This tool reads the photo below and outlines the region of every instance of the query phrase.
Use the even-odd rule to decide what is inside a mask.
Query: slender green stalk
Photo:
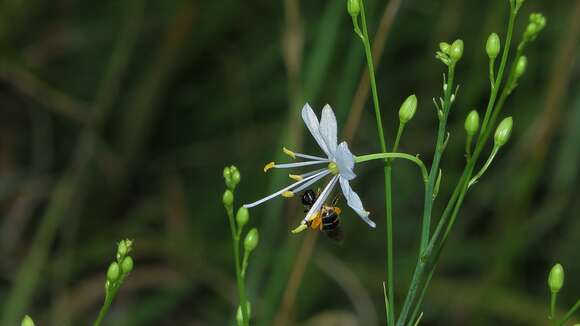
[[[424,204],[423,219],[418,260],[399,318],[397,325],[401,326],[405,324],[412,307],[425,268],[425,264],[421,262],[421,258],[424,254],[428,244],[430,235],[430,225],[434,198],[433,194],[439,170],[440,162],[445,146],[445,133],[448,115],[452,104],[451,98],[454,85],[455,63],[449,64],[448,75],[448,79],[445,85],[444,92],[444,101],[441,115],[438,114],[439,118],[438,132],[434,156],[427,182],[424,200]]]
[[[239,304],[241,308],[243,318],[243,322],[244,326],[249,326],[249,321],[247,307],[247,301],[245,291],[245,287],[241,268],[240,264],[241,264],[239,251],[240,245],[240,236],[236,229],[234,218],[233,207],[226,207],[230,228],[232,236],[234,256],[235,261],[236,277],[237,285],[239,293]]]
[[[394,306],[395,305],[394,294],[393,261],[393,224],[392,201],[392,171],[391,166],[388,161],[385,161],[384,168],[385,200],[386,216],[387,248],[387,280],[388,296],[390,300],[387,316],[388,325],[393,326],[395,321]],[[387,152],[387,148],[383,128],[379,101],[370,41],[367,26],[364,5],[364,1],[360,0],[361,14],[362,34],[361,39],[364,47],[373,99],[376,123],[379,136],[379,140],[382,152]]]
[[[502,55],[501,63],[496,79],[492,88],[484,120],[473,155],[468,161],[461,178],[456,187],[452,197],[448,203],[435,232],[417,266],[408,295],[410,294],[415,295],[416,287],[425,271],[426,263],[429,262],[430,268],[429,274],[432,274],[436,267],[436,263],[445,244],[450,231],[453,226],[468,189],[468,185],[478,158],[486,144],[494,125],[495,118],[502,107],[503,103],[509,92],[513,78],[514,69],[511,69],[508,79],[508,84],[504,89],[499,101],[496,106],[496,100],[503,77],[505,67],[509,53],[515,18],[517,13],[513,6],[511,8],[506,43]],[[397,325],[401,326],[405,324],[404,316],[402,312]],[[444,226],[447,222],[447,226],[439,244],[437,243]],[[422,294],[429,285],[430,278],[423,285]],[[420,300],[416,303],[420,306]],[[413,310],[417,311],[418,307]]]
[[[563,326],[567,320],[568,321],[580,308],[580,298],[574,305],[566,314],[562,319],[558,321],[557,325],[559,326]]]
[[[104,318],[107,314],[115,296],[119,288],[120,287],[116,287],[110,291],[107,291],[103,305],[100,310],[98,316],[93,325],[94,326],[100,326]]]
[[[555,293],[551,291],[550,293],[550,297],[549,316],[550,321],[551,319],[551,324],[554,325],[556,325],[555,314],[555,310],[557,298],[557,293]]]

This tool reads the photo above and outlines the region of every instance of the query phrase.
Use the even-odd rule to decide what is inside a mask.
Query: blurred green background
[[[315,154],[317,149],[300,120],[300,108],[307,101],[318,111],[328,102],[335,109],[342,135],[356,155],[379,151],[362,50],[342,1],[234,1],[143,1],[5,0],[0,3],[0,249],[0,296],[2,321],[10,326],[26,312],[40,325],[89,325],[95,318],[103,298],[104,273],[115,252],[115,242],[127,237],[135,240],[135,270],[124,285],[108,317],[106,325],[231,325],[237,298],[229,229],[221,201],[224,165],[236,164],[243,175],[235,197],[238,204],[255,200],[288,183],[283,170],[262,174],[262,164],[281,157],[281,145]],[[469,194],[424,303],[423,325],[547,325],[547,272],[556,260],[566,268],[567,282],[560,298],[560,309],[568,308],[580,294],[580,197],[578,193],[580,158],[580,113],[579,66],[580,0],[526,1],[514,33],[518,43],[530,12],[542,11],[549,24],[528,50],[528,70],[504,108],[515,119],[514,134],[485,176]],[[248,284],[255,325],[379,325],[385,322],[382,286],[386,271],[382,173],[380,163],[359,165],[354,185],[379,226],[372,231],[347,209],[342,217],[346,238],[341,246],[312,233],[291,236],[288,230],[302,218],[298,200],[276,200],[252,210],[250,225],[258,227],[262,239],[250,262]],[[463,167],[463,119],[471,108],[483,112],[489,92],[485,39],[495,30],[504,42],[508,8],[506,0],[482,1],[366,0],[367,17],[376,52],[378,84],[387,134],[393,137],[398,107],[408,94],[418,94],[419,112],[406,129],[401,150],[418,155],[429,164],[435,141],[436,116],[430,98],[440,95],[443,65],[433,58],[439,42],[462,38],[466,47],[455,78],[461,87],[450,117],[451,139],[443,160],[443,181],[435,213],[440,211]],[[398,161],[394,166],[396,301],[400,307],[416,260],[423,191],[415,166]]]

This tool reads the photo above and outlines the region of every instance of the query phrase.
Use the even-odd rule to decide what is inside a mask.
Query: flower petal
[[[338,147],[336,152],[335,159],[337,166],[338,166],[341,177],[347,180],[355,179],[356,175],[353,171],[354,166],[355,162],[355,157],[350,151],[346,142],[342,142]]]
[[[325,169],[320,172],[316,174],[311,175],[284,188],[272,194],[252,203],[243,205],[244,207],[249,208],[257,206],[269,200],[278,196],[287,191],[291,190],[296,187],[313,179],[321,175],[324,175],[328,173],[328,170]]]
[[[326,164],[330,161],[326,160],[323,160],[325,161],[305,161],[290,163],[279,164],[275,164],[271,167],[274,168],[281,168],[283,169],[288,168],[292,168],[305,166],[321,164]]]
[[[304,221],[308,221],[312,215],[313,215],[320,210],[322,206],[330,194],[332,190],[336,184],[339,178],[338,176],[334,176],[326,186],[310,209],[306,215],[304,219]]]
[[[297,193],[309,187],[313,184],[317,182],[321,179],[330,174],[330,170],[326,170],[326,173],[322,174],[320,174],[314,178],[301,185],[293,190],[293,192]]]
[[[334,113],[330,105],[326,104],[322,111],[320,125],[320,133],[326,144],[329,151],[331,155],[330,158],[333,159],[337,148],[337,121]]]
[[[343,195],[346,198],[348,206],[352,208],[361,218],[364,221],[374,229],[377,225],[368,217],[370,213],[363,208],[362,202],[360,198],[356,192],[350,187],[348,180],[344,179],[345,178],[340,177],[340,183]]]
[[[318,119],[316,115],[308,103],[303,106],[302,112],[302,117],[306,126],[312,135],[315,140],[328,157],[330,157],[330,153],[322,136],[320,133],[320,127]]]

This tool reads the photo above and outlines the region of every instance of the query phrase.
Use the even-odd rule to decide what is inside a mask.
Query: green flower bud
[[[444,54],[449,54],[449,51],[451,47],[451,45],[446,42],[440,42],[439,45],[441,52],[446,53]]]
[[[236,216],[236,220],[237,224],[240,229],[244,227],[247,223],[249,219],[249,212],[247,208],[243,207],[242,207],[238,209]]]
[[[107,271],[107,280],[112,283],[116,282],[119,278],[120,274],[120,271],[119,266],[117,262],[112,262]]]
[[[133,270],[134,264],[132,257],[128,256],[126,257],[125,257],[121,263],[121,269],[124,275],[129,273]]]
[[[522,56],[519,57],[515,68],[515,77],[518,78],[522,76],[525,72],[527,65],[527,57],[522,55]]]
[[[558,263],[554,265],[550,271],[548,278],[548,285],[552,293],[556,293],[560,291],[560,290],[563,286],[564,282],[564,270],[562,265]]]
[[[357,17],[360,13],[361,8],[360,7],[360,0],[347,0],[347,10],[349,14],[353,17]]]
[[[401,124],[405,124],[406,123],[412,119],[416,111],[417,105],[417,98],[415,94],[411,94],[413,95],[408,96],[402,104],[399,111],[399,116]]]
[[[486,50],[487,54],[490,59],[495,59],[498,55],[499,54],[501,45],[499,36],[495,33],[493,33],[489,35],[489,36],[486,43]]]
[[[117,254],[118,259],[121,259],[127,255],[132,249],[132,241],[128,239],[124,239],[126,240],[122,240],[118,243]]]
[[[233,205],[234,197],[232,190],[226,189],[223,195],[222,201],[223,199],[223,204],[227,207],[229,207]]]
[[[234,185],[234,187],[237,186],[237,183],[238,185],[241,179],[241,176],[238,170],[236,169],[235,169],[231,177],[231,181]]]
[[[223,174],[225,181],[228,182],[231,177],[231,172],[230,167],[227,167],[227,165],[224,169]]]
[[[245,251],[249,253],[253,251],[257,246],[259,242],[259,234],[257,229],[255,228],[254,228],[249,231],[244,240],[244,247]]]
[[[236,320],[238,325],[240,326],[244,324],[243,321],[243,315],[241,307],[241,305],[238,305],[236,316]],[[247,303],[247,309],[248,319],[251,315],[251,305],[248,301]]]
[[[532,13],[529,18],[529,22],[524,33],[524,37],[526,40],[533,41],[537,36],[541,30],[545,27],[546,23],[546,18],[540,13]]]
[[[449,50],[449,55],[454,62],[458,62],[461,59],[463,52],[464,45],[462,40],[458,39],[453,42],[450,49]]]
[[[30,316],[26,315],[25,315],[21,323],[21,326],[35,326],[34,322]]]
[[[466,118],[464,126],[466,131],[467,135],[472,136],[474,136],[477,132],[479,128],[479,115],[477,111],[476,110],[472,110],[468,115]]]
[[[513,120],[512,117],[507,117],[502,120],[498,126],[495,133],[494,138],[495,146],[503,146],[509,140],[511,133],[513,124]]]

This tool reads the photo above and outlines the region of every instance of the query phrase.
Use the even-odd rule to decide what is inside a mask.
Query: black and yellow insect
[[[312,217],[306,222],[307,226],[314,230],[318,230],[326,234],[330,238],[336,241],[342,241],[344,237],[341,226],[340,216],[341,212],[341,208],[336,206],[339,196],[336,196],[330,205],[323,204],[320,210],[314,213]],[[302,204],[305,206],[305,212],[308,212],[317,200],[318,196],[312,189],[308,189],[302,194],[301,199]]]

